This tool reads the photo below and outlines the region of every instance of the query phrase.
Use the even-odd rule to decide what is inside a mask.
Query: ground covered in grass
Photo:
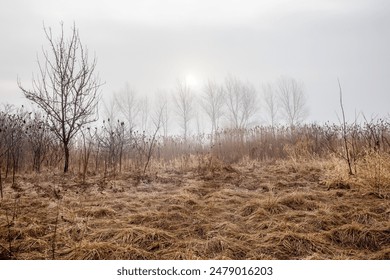
[[[101,175],[89,176],[84,184],[77,176],[48,173],[19,176],[15,185],[6,181],[4,185],[4,197],[0,202],[0,257],[16,259],[390,259],[390,201],[388,193],[377,191],[352,178],[348,180],[334,174],[338,169],[330,163],[281,161],[270,163],[249,162],[235,165],[215,164],[184,170],[166,167],[144,176],[131,173],[125,173],[103,180]]]

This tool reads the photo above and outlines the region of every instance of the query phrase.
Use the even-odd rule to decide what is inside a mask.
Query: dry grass
[[[390,259],[390,203],[386,187],[382,186],[381,195],[376,195],[372,188],[366,188],[364,178],[347,178],[336,161],[319,162],[281,161],[270,164],[244,161],[233,166],[208,159],[182,169],[161,169],[152,177],[139,178],[130,174],[123,174],[105,182],[91,177],[82,185],[76,177],[48,174],[19,176],[17,186],[12,187],[8,181],[5,185],[5,197],[0,203],[0,258],[27,259],[51,259],[53,255],[57,259]]]

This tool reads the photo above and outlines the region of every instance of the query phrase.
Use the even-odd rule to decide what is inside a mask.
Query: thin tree
[[[191,89],[187,83],[182,81],[178,81],[177,84],[176,91],[174,96],[174,100],[176,107],[176,112],[179,118],[179,126],[183,129],[183,133],[184,141],[186,141],[188,136],[189,130],[189,125],[191,120],[194,116],[194,111],[193,102],[194,98],[193,93]]]
[[[146,147],[146,161],[144,167],[143,172],[145,175],[148,166],[150,162],[154,149],[156,145],[156,138],[159,131],[162,125],[163,121],[164,113],[166,109],[167,103],[161,103],[163,104],[159,104],[152,118],[153,123],[154,127],[154,131],[148,142],[148,144]]]
[[[118,108],[123,117],[127,121],[128,134],[131,135],[135,128],[136,124],[136,120],[140,111],[139,106],[139,102],[137,99],[136,91],[130,87],[129,83],[126,83],[124,88],[118,93],[120,94],[115,94],[115,101]]]
[[[203,109],[209,118],[211,123],[211,135],[213,136],[218,128],[220,119],[223,115],[224,99],[224,94],[223,87],[218,85],[214,80],[208,80],[203,89],[203,94],[201,97],[201,105]]]
[[[57,39],[53,38],[52,32],[51,28],[44,27],[44,32],[49,44],[49,51],[42,49],[43,60],[38,62],[39,71],[37,76],[32,78],[32,89],[27,89],[22,86],[20,80],[18,80],[19,87],[23,92],[26,98],[38,105],[47,115],[52,130],[62,144],[64,156],[64,173],[68,172],[69,166],[70,145],[73,138],[78,132],[82,126],[96,120],[97,105],[99,98],[99,90],[102,84],[95,72],[97,62],[95,57],[90,61],[87,49],[84,48],[81,42],[78,30],[74,24],[71,30],[71,35],[67,40],[64,33],[63,23],[61,23],[61,33]]]
[[[256,91],[252,84],[248,83],[244,83],[240,80],[232,76],[228,76],[225,81],[224,90],[224,95],[227,108],[227,116],[230,122],[232,127],[238,129],[247,128],[253,119],[257,111],[257,98]]]
[[[140,118],[140,129],[146,133],[148,133],[149,123],[149,107],[150,107],[148,98],[146,95],[139,100]]]
[[[157,100],[158,108],[162,109],[161,110],[161,127],[163,131],[163,136],[165,140],[168,136],[169,122],[170,117],[168,105],[168,100],[167,93],[164,91],[158,91],[156,94],[155,100]]]
[[[277,85],[281,112],[290,126],[293,127],[301,123],[307,116],[308,112],[306,104],[306,96],[305,96],[303,84],[296,81],[295,79],[287,77],[282,77],[277,81]]]
[[[270,83],[263,85],[263,92],[264,108],[267,120],[273,129],[277,123],[278,119],[278,113],[279,109],[277,105],[277,97],[275,91],[273,87]]]

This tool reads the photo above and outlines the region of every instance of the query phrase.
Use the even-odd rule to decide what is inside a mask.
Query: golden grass
[[[0,258],[27,259],[52,259],[53,255],[57,259],[390,259],[390,203],[385,183],[388,177],[381,177],[381,195],[374,195],[375,191],[367,176],[363,178],[349,177],[336,160],[323,162],[309,161],[281,161],[270,164],[255,162],[241,162],[231,166],[209,159],[180,170],[159,169],[157,175],[141,179],[131,174],[122,174],[111,180],[103,181],[97,177],[88,179],[85,184],[79,183],[77,177],[50,174],[34,175],[24,175],[18,178],[18,187],[11,188],[10,182],[5,182],[5,197],[0,202]]]

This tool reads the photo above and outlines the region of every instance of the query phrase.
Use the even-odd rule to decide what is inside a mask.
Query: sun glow
[[[198,81],[197,77],[192,74],[188,74],[185,76],[185,80],[188,86],[189,85],[191,87],[198,87],[199,85],[199,79]]]

